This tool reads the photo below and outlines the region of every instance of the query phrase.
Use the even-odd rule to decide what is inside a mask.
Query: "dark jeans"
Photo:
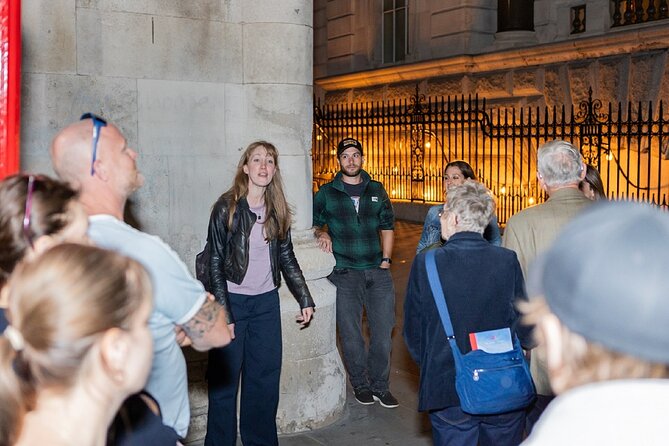
[[[338,331],[344,360],[353,389],[368,388],[376,392],[387,391],[389,384],[391,336],[395,321],[395,293],[391,274],[388,269],[375,268],[360,270],[335,268],[329,279],[337,288],[336,313]],[[370,335],[368,350],[362,333],[362,322],[363,306],[366,311]]]
[[[242,378],[239,427],[242,441],[245,446],[258,445],[269,446],[278,445],[276,418],[279,396],[279,388],[282,354],[281,322],[278,291],[276,289],[267,293],[254,296],[229,294],[229,300],[235,319],[235,338],[228,346],[210,350],[207,375],[209,404],[207,430],[205,445],[210,446],[222,445],[227,446],[235,446],[237,435],[237,396],[241,371]]]
[[[434,446],[444,446],[448,445],[467,446],[516,446],[522,443],[525,419],[525,414],[524,410],[495,415],[471,415],[463,412],[459,407],[455,406],[430,412],[429,416],[432,425],[433,439]]]

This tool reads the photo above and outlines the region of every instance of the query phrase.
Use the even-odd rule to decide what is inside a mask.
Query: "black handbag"
[[[202,251],[196,255],[195,262],[195,273],[196,277],[203,285],[206,291],[210,292],[210,280],[209,276],[210,262],[210,246],[208,241],[207,241]]]
[[[196,277],[203,285],[206,291],[211,292],[210,285],[210,278],[209,274],[210,268],[210,244],[208,239],[202,251],[196,255],[195,262],[195,273]],[[234,213],[232,224],[232,230],[226,227],[227,231],[226,243],[229,243],[232,236],[232,232],[237,226],[237,221],[238,217],[237,212]]]
[[[474,415],[492,415],[522,409],[528,406],[535,398],[535,388],[518,337],[513,333],[513,350],[501,353],[489,353],[482,350],[474,350],[464,355],[460,351],[455,341],[455,336],[436,265],[435,256],[436,250],[429,250],[425,257],[427,273],[434,300],[453,354],[456,372],[456,391],[459,397],[462,411]]]

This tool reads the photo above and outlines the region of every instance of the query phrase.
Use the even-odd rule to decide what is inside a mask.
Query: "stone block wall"
[[[331,255],[314,254],[316,246],[311,233],[312,177],[311,155],[313,70],[313,6],[310,0],[34,0],[22,4],[23,65],[22,70],[21,170],[53,174],[48,154],[49,143],[57,131],[86,112],[96,112],[119,127],[138,154],[138,167],[146,177],[146,185],[131,198],[133,215],[144,231],[162,237],[190,267],[204,244],[211,206],[219,195],[229,188],[241,153],[252,140],[268,140],[278,147],[287,197],[295,211],[293,226],[295,249],[319,309],[317,319],[307,331],[295,332],[296,304],[285,286],[281,289],[286,357],[282,385],[281,432],[293,432],[317,427],[339,417],[345,396],[344,374],[335,345],[333,290],[325,278],[335,261]],[[188,442],[196,444],[205,436],[207,399],[204,378],[207,356],[190,351],[188,355],[193,415]],[[316,397],[297,397],[295,392],[315,392]],[[309,382],[297,389],[290,382]]]
[[[293,0],[281,4],[268,0],[254,2],[203,0],[188,1],[37,0],[23,6],[23,73],[21,154],[23,170],[51,172],[46,149],[57,130],[90,110],[116,123],[139,154],[138,166],[148,177],[147,185],[133,199],[143,228],[166,239],[187,260],[202,247],[211,203],[228,187],[241,150],[253,140],[266,139],[276,144],[282,155],[280,162],[294,173],[287,182],[289,200],[296,205],[296,228],[310,227],[310,189],[302,186],[311,182],[309,153],[311,136],[312,60],[312,2]]]

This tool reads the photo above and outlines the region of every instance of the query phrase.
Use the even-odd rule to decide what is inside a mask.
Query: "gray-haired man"
[[[597,204],[569,223],[549,250],[531,267],[528,290],[532,298],[526,311],[528,321],[536,325],[536,333],[546,347],[546,360],[552,387],[557,395],[537,424],[525,444],[547,446],[583,444],[618,445],[667,445],[666,414],[669,410],[669,303],[667,297],[666,266],[669,262],[669,215],[661,210],[636,203],[614,202]]]
[[[526,280],[529,265],[537,255],[548,249],[558,235],[559,231],[583,209],[592,202],[583,195],[578,186],[585,176],[586,168],[579,151],[574,145],[562,140],[553,140],[539,147],[537,158],[537,178],[540,186],[550,197],[545,203],[525,209],[510,218],[504,232],[502,246],[515,251]],[[534,354],[531,360],[531,368],[538,395],[534,410],[527,416],[530,427],[551,399],[552,393],[545,370],[545,364]]]

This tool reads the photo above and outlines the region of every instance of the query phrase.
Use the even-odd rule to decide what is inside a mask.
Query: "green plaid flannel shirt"
[[[333,249],[337,268],[365,269],[378,267],[382,258],[382,251],[379,230],[394,230],[394,215],[391,202],[382,184],[374,180],[363,170],[361,174],[364,185],[357,213],[350,197],[345,191],[341,178],[343,174],[339,172],[332,181],[321,186],[314,198],[313,215],[313,226],[322,227],[326,225],[333,244]]]

